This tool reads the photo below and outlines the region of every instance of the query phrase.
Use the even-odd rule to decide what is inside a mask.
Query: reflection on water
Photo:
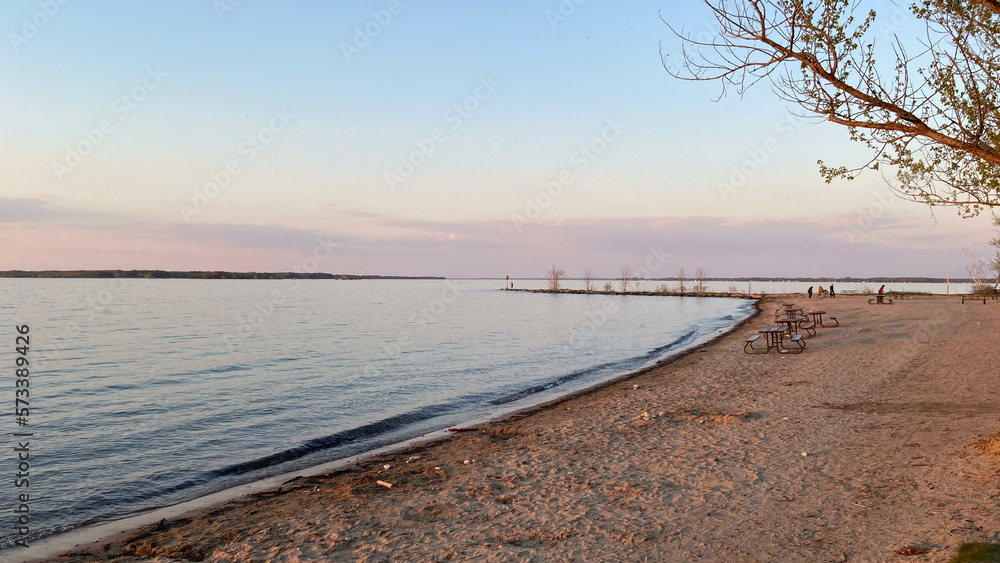
[[[750,315],[751,303],[745,300],[538,294],[499,291],[494,281],[37,280],[1,280],[0,326],[31,325],[33,468],[31,487],[42,498],[32,510],[33,530],[43,530],[121,516],[156,505],[169,504],[267,475],[342,457],[492,413],[519,402],[541,400],[639,367],[674,349],[708,337]],[[12,506],[14,487],[0,488],[4,506]],[[5,513],[5,532],[13,529],[13,518]],[[13,346],[6,355],[12,366]]]

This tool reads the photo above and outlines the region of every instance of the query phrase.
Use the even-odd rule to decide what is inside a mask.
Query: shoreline
[[[57,561],[143,561],[153,557],[221,561],[358,561],[455,559],[664,560],[883,560],[916,553],[915,561],[947,561],[960,541],[1000,541],[998,461],[975,446],[1000,432],[1000,405],[988,394],[1000,352],[981,332],[1000,329],[1000,307],[959,305],[954,298],[926,297],[873,307],[860,295],[822,304],[841,320],[840,328],[824,328],[800,355],[744,355],[741,329],[758,320],[773,302],[758,303],[758,313],[712,341],[630,377],[504,417],[467,433],[393,452],[375,454],[332,473],[285,482],[279,489],[242,498],[84,546]]]
[[[628,292],[595,290],[593,291],[566,289],[545,289],[510,288],[497,290],[503,291],[553,294],[598,295],[639,296],[698,297],[732,298],[737,299],[758,300],[764,297],[760,293],[755,294],[720,292],[703,292],[699,293],[691,291],[681,292],[630,291]],[[794,296],[794,293],[780,293],[778,294],[765,294],[766,297]]]
[[[155,508],[127,517],[79,527],[45,536],[33,542],[30,549],[41,552],[20,556],[17,548],[8,548],[0,553],[0,563],[27,563],[43,561],[88,543],[98,543],[162,521],[180,518],[242,497],[276,489],[294,481],[335,472],[380,456],[421,451],[452,439],[461,437],[461,433],[440,429],[391,444],[319,464],[265,477],[209,493],[177,504]],[[463,429],[518,419],[549,409],[579,397],[583,397],[665,366],[711,345],[757,318],[761,313],[759,300],[747,298],[754,301],[752,311],[748,317],[699,340],[670,351],[652,363],[634,370],[620,373],[580,389],[575,389],[535,403],[507,408],[499,408],[500,412],[459,423],[457,427]]]

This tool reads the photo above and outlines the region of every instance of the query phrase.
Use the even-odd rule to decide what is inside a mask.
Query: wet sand
[[[743,338],[766,324],[777,305],[772,298],[761,303],[764,314],[720,340],[634,378],[534,411],[485,425],[441,442],[366,459],[335,473],[290,481],[277,490],[256,494],[78,548],[52,561],[519,561],[947,561],[960,541],[999,540],[1000,460],[974,445],[1000,433],[997,368],[1000,363],[1000,303],[961,303],[958,297],[922,297],[871,307],[861,295],[811,301],[802,296],[796,303],[834,313],[843,325],[820,329],[801,355],[744,355]]]

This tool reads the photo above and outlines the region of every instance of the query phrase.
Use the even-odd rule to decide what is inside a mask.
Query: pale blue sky
[[[817,174],[816,159],[855,165],[866,153],[847,142],[846,132],[824,123],[791,123],[787,109],[763,84],[742,100],[731,96],[715,104],[718,85],[678,82],[662,69],[659,48],[674,54],[679,45],[657,14],[699,33],[708,14],[700,3],[582,1],[564,21],[549,22],[561,2],[409,2],[401,0],[387,25],[373,23],[391,2],[245,1],[220,17],[211,0],[69,2],[8,0],[0,10],[0,183],[0,268],[141,268],[293,270],[314,251],[316,236],[335,237],[342,246],[318,268],[330,272],[466,276],[541,275],[544,265],[556,262],[572,273],[586,266],[608,276],[624,264],[642,261],[649,246],[676,245],[677,267],[705,266],[715,275],[963,275],[963,246],[986,253],[988,219],[958,220],[949,209],[936,212],[900,201],[880,208],[885,185],[877,176],[826,186]],[[439,129],[445,137],[408,179],[390,189],[385,173],[399,173],[399,162]],[[185,221],[181,205],[195,205],[203,187],[232,161],[241,167],[225,189]],[[66,155],[103,122],[112,128],[78,164]],[[745,185],[722,198],[718,189],[740,165],[751,171]],[[604,133],[606,149],[581,169],[578,150]],[[541,188],[567,170],[574,180],[549,202]],[[366,26],[379,31],[348,58],[343,51]],[[806,254],[821,246],[824,255],[774,262],[774,257],[791,249]],[[511,218],[529,213],[527,200],[548,202],[527,225]],[[143,98],[125,117],[120,97],[137,89]],[[477,93],[481,96],[459,121],[451,107]],[[249,160],[245,141],[256,134],[269,142]],[[730,251],[748,239],[760,242],[734,256]],[[44,22],[32,37],[22,18]],[[60,8],[53,17],[39,16],[50,2]],[[609,142],[606,119],[621,125]]]

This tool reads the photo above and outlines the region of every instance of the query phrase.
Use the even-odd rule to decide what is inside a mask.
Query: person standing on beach
[[[834,285],[835,284],[831,283],[829,291],[829,294],[830,298],[834,298],[835,296]]]
[[[810,286],[807,291],[808,297],[811,299],[813,295],[813,286]]]

